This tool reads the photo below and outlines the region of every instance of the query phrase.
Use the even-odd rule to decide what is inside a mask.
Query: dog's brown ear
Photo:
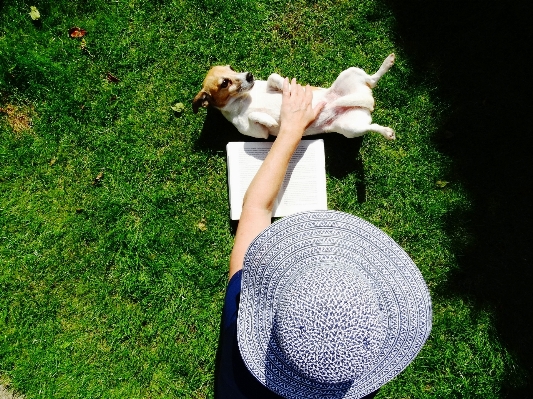
[[[209,106],[210,102],[210,97],[205,91],[201,90],[192,101],[193,113],[197,113],[200,107],[205,107]]]

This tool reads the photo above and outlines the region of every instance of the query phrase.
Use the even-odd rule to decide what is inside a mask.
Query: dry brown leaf
[[[108,72],[106,75],[107,80],[110,82],[116,83],[120,81],[119,79],[110,73]]]
[[[95,178],[93,182],[93,186],[94,184],[95,186],[100,184],[103,178],[104,174],[104,173],[102,170]]]
[[[87,32],[87,31],[78,27],[71,27],[68,32],[70,37],[73,38],[81,38],[85,36]]]

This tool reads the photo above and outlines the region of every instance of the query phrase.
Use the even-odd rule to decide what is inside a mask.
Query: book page
[[[294,213],[309,210],[327,210],[327,202],[324,147],[323,140],[302,140],[294,153],[288,166],[285,178],[275,203],[273,217],[285,216]],[[272,146],[273,142],[230,142],[227,146],[229,194],[230,198],[230,218],[236,220],[240,218],[243,197],[250,183]]]

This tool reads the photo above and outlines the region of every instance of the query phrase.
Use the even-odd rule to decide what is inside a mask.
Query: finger
[[[296,78],[293,78],[291,81],[291,96],[295,95],[297,93],[298,87],[299,86],[296,81]]]
[[[286,77],[283,82],[282,92],[284,97],[290,96],[290,90],[289,79]]]
[[[293,104],[299,104],[301,100],[300,99],[300,89],[301,89],[299,84],[291,84],[291,100]]]
[[[298,101],[302,104],[306,105],[307,103],[306,97],[307,99],[307,93],[306,88],[298,84],[298,90],[296,94],[297,94]]]
[[[311,104],[312,103],[313,95],[312,89],[309,84],[305,86],[305,99],[307,104]]]
[[[296,97],[300,103],[301,102],[302,102],[305,96],[304,88],[299,84],[297,84]]]

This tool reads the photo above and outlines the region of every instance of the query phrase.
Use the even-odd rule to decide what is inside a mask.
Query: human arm
[[[283,182],[290,159],[298,145],[305,129],[317,116],[323,107],[323,102],[312,108],[312,91],[309,85],[304,88],[293,79],[290,85],[287,77],[283,83],[282,105],[280,119],[280,131],[269,152],[247,190],[243,200],[243,205],[240,219],[235,238],[234,245],[230,258],[230,266],[229,277],[242,268],[245,253],[252,240],[271,223],[272,214],[274,203]]]

